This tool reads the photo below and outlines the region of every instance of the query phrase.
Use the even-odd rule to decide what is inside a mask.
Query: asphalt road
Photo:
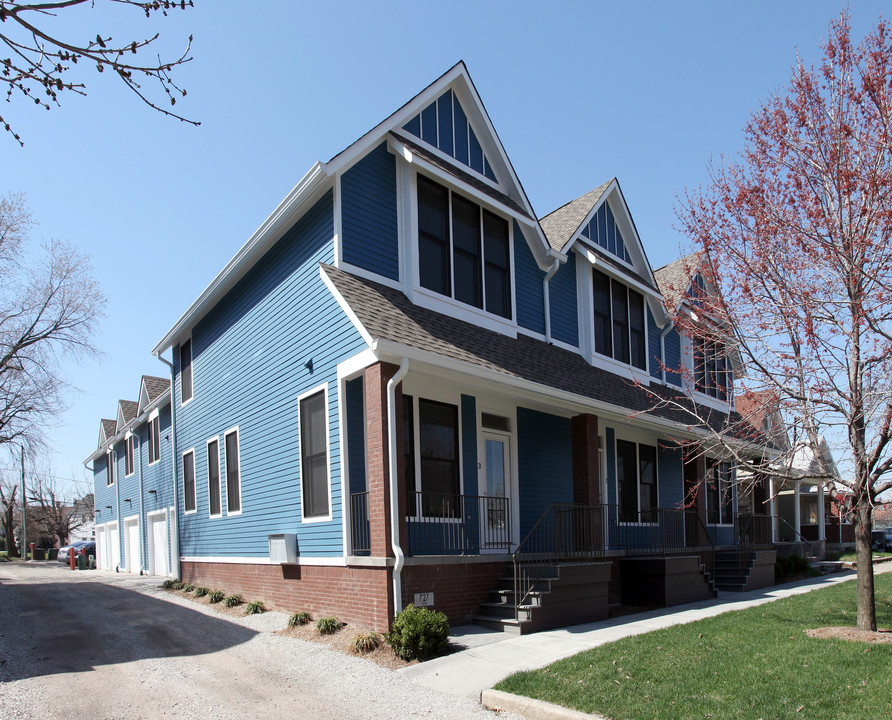
[[[195,718],[219,720],[242,718],[450,718],[494,717],[472,700],[424,688],[371,662],[337,653],[323,646],[272,633],[284,625],[283,615],[270,613],[233,620],[219,616],[213,610],[162,593],[159,579],[136,578],[95,571],[72,571],[52,563],[0,563],[0,719],[89,718]]]

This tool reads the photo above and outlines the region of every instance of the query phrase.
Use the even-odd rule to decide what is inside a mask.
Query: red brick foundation
[[[490,599],[490,592],[496,587],[499,576],[511,574],[510,565],[503,560],[494,562],[474,562],[438,565],[405,565],[401,573],[403,606],[413,602],[415,593],[434,593],[434,609],[444,613],[448,618],[451,625],[467,624],[473,614],[480,604]]]
[[[388,593],[391,589],[391,569],[384,567],[349,567],[183,562],[181,568],[183,582],[221,590],[227,594],[240,593],[247,601],[262,600],[267,608],[289,613],[304,610],[311,612],[315,616],[334,615],[340,620],[381,632],[389,629]]]

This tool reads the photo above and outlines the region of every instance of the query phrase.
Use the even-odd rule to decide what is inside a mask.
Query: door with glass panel
[[[512,471],[511,435],[492,431],[483,431],[483,466],[480,474],[479,503],[481,519],[481,550],[493,552],[506,552],[510,550],[511,539],[510,526],[510,495]]]

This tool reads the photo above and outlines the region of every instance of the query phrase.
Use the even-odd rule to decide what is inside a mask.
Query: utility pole
[[[25,486],[25,468],[24,447],[21,445],[21,488],[22,510],[22,546],[23,550],[22,555],[23,559],[27,560],[28,545],[27,538],[26,506],[27,504]]]

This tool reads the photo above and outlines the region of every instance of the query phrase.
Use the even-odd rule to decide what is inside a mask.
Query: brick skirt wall
[[[332,614],[342,621],[380,632],[388,631],[391,618],[388,609],[388,596],[391,591],[391,568],[377,567],[344,567],[188,562],[182,562],[181,569],[183,582],[221,590],[228,595],[238,593],[247,601],[262,600],[267,608],[289,613],[305,610],[311,612],[315,618]]]
[[[471,617],[480,604],[489,600],[491,591],[495,589],[500,575],[511,575],[512,571],[509,564],[502,561],[489,563],[482,562],[435,565],[405,565],[401,574],[403,606],[413,602],[415,593],[434,593],[434,609],[444,613],[452,626],[469,623]]]

